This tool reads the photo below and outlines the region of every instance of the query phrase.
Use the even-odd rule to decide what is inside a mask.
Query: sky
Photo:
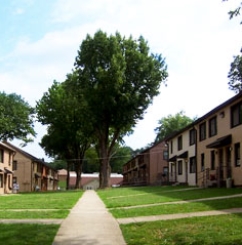
[[[79,46],[88,34],[92,36],[96,31],[101,30],[110,35],[117,31],[123,36],[137,38],[141,35],[146,39],[152,53],[162,54],[166,61],[168,74],[167,86],[161,84],[160,94],[156,96],[144,115],[144,119],[138,122],[132,135],[124,138],[126,145],[134,149],[144,147],[154,141],[156,135],[154,131],[160,119],[184,111],[185,115],[191,118],[202,116],[236,94],[229,89],[227,77],[233,57],[239,54],[241,46],[241,31],[240,18],[229,19],[228,12],[240,5],[241,0],[231,0],[224,2],[220,0],[106,0],[9,0],[1,1],[0,10],[0,92],[19,94],[33,107],[36,103],[51,86],[54,80],[62,83],[65,79],[67,74],[72,71]],[[35,123],[35,128],[37,135],[33,143],[30,143],[23,149],[36,157],[48,159],[39,143],[46,132],[46,128],[39,123]],[[12,141],[17,147],[20,142]]]

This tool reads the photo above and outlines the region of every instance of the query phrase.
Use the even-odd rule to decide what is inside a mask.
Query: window
[[[170,149],[171,153],[170,151],[171,155],[173,152],[173,141],[171,141],[170,144]]]
[[[214,150],[212,151],[211,152],[210,154],[212,155],[210,155],[211,165],[211,170],[215,170],[215,151]]]
[[[201,155],[201,171],[204,171],[205,169],[204,163],[205,161],[205,156],[203,152]]]
[[[190,173],[195,173],[196,171],[196,161],[195,157],[191,157],[189,162],[190,168]]]
[[[163,152],[163,160],[168,160],[168,152],[169,151],[165,150]]]
[[[182,171],[183,173],[182,168],[182,160],[179,160],[178,163],[178,175],[182,175]]]
[[[178,139],[178,151],[181,150],[182,150],[182,136],[179,136]]]
[[[17,166],[17,161],[15,160],[14,159],[13,164],[12,170],[14,171],[18,169]]]
[[[163,175],[166,176],[168,175],[168,167],[163,167]]]
[[[210,119],[209,122],[209,137],[211,137],[217,134],[217,117],[214,117]]]
[[[196,133],[195,129],[191,129],[189,132],[189,141],[190,145],[194,145],[196,140]]]
[[[3,163],[4,161],[4,153],[3,149],[0,149],[0,162]]]
[[[8,162],[10,166],[11,164],[11,153],[9,151],[8,158]]]
[[[17,183],[17,177],[13,177],[13,183]]]
[[[232,107],[231,108],[231,127],[234,127],[239,125],[242,124],[242,102],[241,102],[237,104]]]
[[[240,143],[236,143],[234,146],[235,152],[235,166],[238,167],[240,166]]]
[[[206,122],[205,122],[199,125],[199,137],[200,141],[207,139],[206,138]]]

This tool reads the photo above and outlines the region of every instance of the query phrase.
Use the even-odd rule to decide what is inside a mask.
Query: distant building
[[[95,190],[99,188],[99,173],[82,173],[81,176],[81,186],[83,190],[86,190],[91,189]],[[117,186],[122,185],[123,179],[123,175],[121,174],[111,173],[110,178],[111,186]],[[69,184],[70,189],[72,189],[75,187],[76,179],[76,172],[72,171],[70,171],[70,175]],[[59,182],[60,181],[66,181],[67,175],[67,170],[63,169],[62,169],[58,171]]]
[[[4,142],[7,146],[14,150],[15,152],[14,158],[12,163],[13,179],[13,183],[17,183],[19,188],[18,192],[46,191],[57,190],[58,184],[58,172],[51,167],[41,159],[35,157],[21,149],[15,146],[8,142]]]
[[[166,141],[162,141],[143,151],[139,154],[123,165],[123,174],[124,178],[123,185],[156,185],[167,184],[168,178],[168,151]]]

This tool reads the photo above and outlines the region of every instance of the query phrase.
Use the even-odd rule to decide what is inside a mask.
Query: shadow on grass
[[[30,224],[0,224],[0,244],[9,245],[29,245],[38,244],[51,245],[58,230],[59,226],[60,225],[50,225]]]

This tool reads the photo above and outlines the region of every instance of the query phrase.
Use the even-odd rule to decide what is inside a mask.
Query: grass
[[[145,223],[141,223],[125,225],[121,225],[121,229],[128,245],[146,245],[150,244],[155,245],[194,245],[238,245],[242,244],[242,235],[241,231],[242,223],[242,214],[230,214],[226,215],[213,216],[201,217],[195,217],[176,220],[160,221]]]
[[[61,219],[66,218],[70,210],[82,195],[83,191],[67,191],[63,192],[49,192],[27,193],[12,195],[8,195],[0,196],[0,219]],[[51,245],[58,230],[59,225],[28,224],[0,224],[0,244],[9,245],[29,245],[38,244]]]
[[[202,211],[219,210],[224,209],[237,208],[242,207],[242,197],[238,198],[215,200],[199,202],[194,202],[182,204],[172,204],[166,205],[152,206],[136,208],[128,209],[121,209],[123,208],[114,209],[110,210],[110,211],[116,219],[117,218],[136,217],[140,216],[163,215],[167,214],[186,213],[197,212]]]
[[[67,217],[69,213],[69,210],[50,210],[32,211],[26,210],[19,211],[7,210],[9,211],[4,210],[0,210],[0,219],[63,219]]]
[[[64,192],[44,192],[28,193],[13,195],[0,196],[0,209],[70,209],[77,201],[81,196],[83,192],[81,191],[66,191]]]
[[[227,209],[231,208],[242,207],[242,197],[236,197],[213,200],[198,200],[199,199],[223,196],[224,197],[237,194],[242,194],[242,188],[236,188],[228,189],[224,188],[204,189],[195,188],[195,190],[191,188],[185,191],[185,187],[170,187],[150,187],[122,188],[102,190],[98,191],[98,194],[104,202],[115,218],[120,218],[181,213],[186,213],[202,211]],[[242,235],[241,231],[242,223],[242,214],[229,214],[225,215],[198,217],[150,222],[126,224],[120,225],[124,238],[128,245],[178,245],[185,245],[189,244],[194,245],[210,245],[215,244],[220,245],[242,245]],[[152,206],[138,206],[138,205],[156,204]],[[193,202],[185,202],[189,200],[197,200]],[[178,204],[179,201],[186,201]]]
[[[192,188],[188,191],[180,191],[188,188],[180,187],[174,187],[170,186],[164,187],[158,186],[160,187],[143,187],[139,189],[139,187],[133,188],[116,188],[109,190],[104,190],[98,191],[99,196],[101,197],[105,204],[107,208],[113,208],[124,207],[149,204],[170,202],[191,200],[196,199],[214,197],[231,195],[238,194],[242,194],[242,188],[231,188],[233,189],[220,188],[208,189]]]
[[[9,245],[31,245],[35,244],[46,245],[51,245],[58,230],[59,226],[60,225],[51,225],[29,224],[0,224],[0,244]]]

